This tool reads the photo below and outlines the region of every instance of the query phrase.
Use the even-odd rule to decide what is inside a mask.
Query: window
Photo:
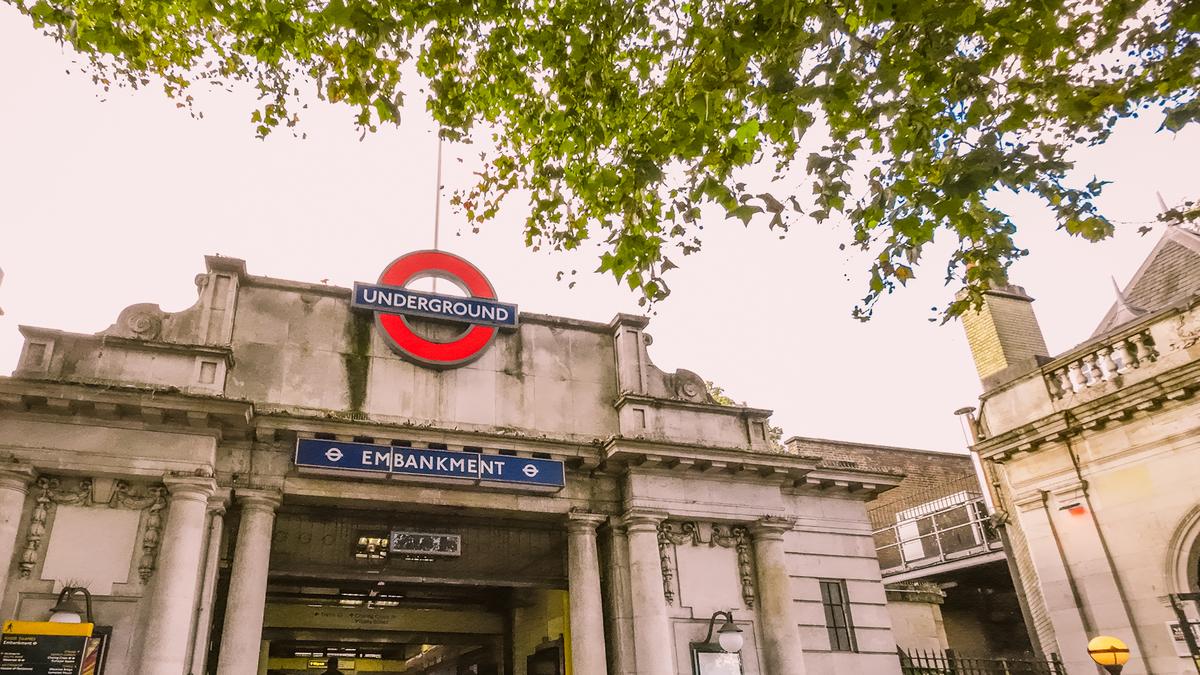
[[[824,610],[831,650],[852,652],[857,651],[851,618],[848,597],[844,580],[821,580],[820,583],[822,602]]]

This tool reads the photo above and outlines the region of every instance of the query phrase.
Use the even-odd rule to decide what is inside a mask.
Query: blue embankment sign
[[[565,472],[563,463],[557,460],[477,453],[478,452],[412,448],[385,445],[302,438],[297,441],[295,464],[300,467],[472,481],[481,484],[499,484],[537,488],[561,488],[565,486]]]
[[[516,305],[478,297],[460,297],[418,292],[396,287],[355,282],[352,303],[353,307],[388,313],[412,315],[507,328],[517,327],[518,314]]]

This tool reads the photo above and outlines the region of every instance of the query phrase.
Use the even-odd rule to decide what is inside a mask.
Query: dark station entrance
[[[562,523],[463,515],[402,513],[319,506],[286,505],[278,514],[273,539],[259,675],[314,675],[327,672],[356,673],[404,673],[412,675],[566,675],[570,632],[565,567],[565,530]]]
[[[272,607],[263,639],[269,642],[267,672],[293,675],[326,672],[333,659],[342,673],[379,672],[383,673],[499,675],[504,672],[506,619],[511,602],[511,590],[377,582],[346,582],[333,586],[320,586],[318,579],[295,584],[274,582],[268,590],[268,603]],[[295,623],[292,627],[270,625]]]

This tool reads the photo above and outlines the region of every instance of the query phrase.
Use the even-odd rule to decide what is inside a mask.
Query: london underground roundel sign
[[[463,258],[442,251],[426,250],[407,254],[395,260],[384,269],[377,284],[354,283],[352,307],[374,311],[377,326],[392,350],[417,363],[434,368],[450,368],[465,365],[480,357],[501,329],[516,329],[518,320],[517,305],[499,302],[491,284],[477,268]],[[410,316],[434,319],[463,325],[462,332],[448,341],[437,341],[418,335],[407,320]],[[436,277],[453,283],[469,295],[465,297],[407,290],[406,285],[425,277]]]

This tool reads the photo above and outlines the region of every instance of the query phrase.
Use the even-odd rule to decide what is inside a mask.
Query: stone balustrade
[[[1066,358],[1058,359],[1043,371],[1052,396],[1057,400],[1118,379],[1124,374],[1153,362],[1159,357],[1149,327],[1138,332],[1093,344],[1088,350],[1069,354]]]

